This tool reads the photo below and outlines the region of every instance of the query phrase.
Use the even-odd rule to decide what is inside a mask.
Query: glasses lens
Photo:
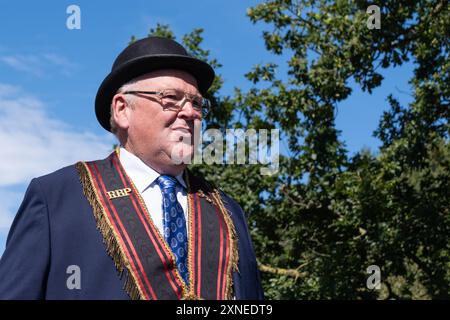
[[[191,102],[194,109],[198,111],[202,112],[202,115],[206,115],[210,107],[210,103],[208,99],[204,99],[201,95],[193,95],[184,92],[180,90],[171,89],[167,89],[162,92],[161,100],[165,108],[170,109],[180,109],[182,106],[181,102],[183,101],[185,97]]]
[[[192,102],[194,107],[195,108],[199,110],[204,106],[204,99],[200,96],[196,96],[192,98]]]
[[[162,92],[162,96],[161,98],[165,108],[176,108],[177,104],[184,99],[184,94],[181,92],[176,90],[168,89],[169,90],[165,90]]]
[[[208,113],[210,110],[211,105],[209,100],[207,99],[201,99],[203,100],[202,105],[202,110],[201,108],[202,114],[202,116],[205,117]]]

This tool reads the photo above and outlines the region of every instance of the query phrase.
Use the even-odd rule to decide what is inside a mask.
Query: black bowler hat
[[[95,109],[97,118],[102,127],[110,132],[110,109],[113,96],[122,85],[131,80],[146,73],[159,69],[177,69],[186,71],[196,78],[199,91],[204,95],[212,83],[215,73],[211,66],[206,62],[190,56],[182,45],[173,40],[167,38],[151,36],[137,41],[131,44],[121,52],[114,62],[110,74],[104,79],[97,92],[95,103]]]

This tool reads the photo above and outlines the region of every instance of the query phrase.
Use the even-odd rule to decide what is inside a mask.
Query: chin
[[[184,165],[191,164],[194,153],[194,149],[193,145],[180,142],[181,143],[176,143],[170,148],[170,152],[166,154],[168,154],[169,155],[171,160],[174,165],[181,165],[186,164]]]

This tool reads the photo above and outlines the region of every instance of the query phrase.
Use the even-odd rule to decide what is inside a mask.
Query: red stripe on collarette
[[[224,300],[226,298],[225,293],[226,289],[227,277],[230,276],[227,271],[228,271],[230,255],[231,242],[231,238],[230,231],[227,227],[224,228],[225,232],[225,237],[226,241],[225,246],[226,247],[225,252],[225,257],[224,274],[222,292],[222,296]],[[226,224],[223,215],[221,215],[221,216],[224,221],[225,226]],[[225,211],[223,214],[227,214]]]
[[[170,257],[164,249],[163,244],[160,243],[159,239],[156,235],[157,240],[155,240],[155,236],[156,230],[154,228],[153,224],[149,221],[149,217],[141,212],[142,208],[137,205],[136,202],[140,203],[139,199],[135,193],[138,190],[134,190],[135,192],[132,192],[130,196],[134,207],[140,219],[143,224],[145,229],[151,240],[164,266],[166,276],[168,279],[173,289],[177,295],[180,300],[181,294],[179,291],[181,287],[181,283],[178,282],[173,270],[169,270],[168,266],[167,261],[161,252],[164,252],[167,258],[170,260]],[[128,181],[122,174],[121,169],[122,169],[115,160],[115,158],[112,159],[114,165],[119,173],[119,175],[125,187],[134,187]],[[169,276],[171,272],[177,284],[174,283],[172,278]],[[149,230],[148,226],[152,227],[153,235]],[[176,284],[178,285],[178,289],[176,285]]]
[[[196,224],[196,213],[194,199],[194,195],[189,196],[189,193],[188,195],[188,201],[190,202],[189,206],[192,210],[192,212],[189,212],[190,216],[190,226],[189,230],[190,234],[189,245],[190,252],[191,270],[189,270],[189,272],[191,276],[191,287],[194,288],[194,293],[195,291],[195,284],[199,281],[200,281],[196,276],[196,262],[195,255],[197,251],[195,248],[196,242],[196,228],[195,230]]]
[[[141,273],[149,289],[153,299],[156,300],[156,296],[146,276],[139,258],[131,241],[125,229],[122,224],[120,219],[115,209],[110,200],[106,195],[106,189],[103,183],[101,176],[97,167],[95,163],[93,165],[100,183],[101,185],[101,189],[103,192],[103,198],[107,198],[110,205],[120,227],[127,241],[139,267]],[[136,267],[127,249],[126,251],[129,259],[133,269],[137,276],[138,274]],[[138,278],[142,288],[145,288],[139,276]],[[106,209],[106,206],[102,198],[103,205]],[[148,298],[148,294],[144,292],[146,295],[147,300]]]
[[[223,257],[223,227],[222,220],[220,214],[217,209],[215,205],[214,207],[219,221],[219,240],[220,238],[219,245],[220,248],[219,253],[219,263],[218,267],[217,286],[217,300],[219,300],[222,298],[221,295],[222,291],[221,288],[223,288],[223,279],[222,275],[223,275],[222,271]]]
[[[196,209],[197,221],[198,234],[197,245],[197,280],[198,278],[197,287],[197,296],[201,298],[201,267],[202,239],[202,223],[201,214],[200,201],[197,193],[193,196],[195,197],[197,210]]]

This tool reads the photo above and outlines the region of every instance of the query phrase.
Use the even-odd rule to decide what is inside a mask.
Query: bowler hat
[[[196,78],[197,83],[200,93],[205,94],[212,83],[215,75],[212,67],[207,63],[191,56],[187,52],[185,48],[174,40],[162,37],[151,36],[132,43],[121,52],[116,59],[109,74],[103,81],[98,90],[95,102],[95,110],[97,118],[102,127],[109,131],[111,130],[110,123],[110,110],[112,99],[120,87],[127,82],[146,73],[159,69],[177,69],[186,71]]]

